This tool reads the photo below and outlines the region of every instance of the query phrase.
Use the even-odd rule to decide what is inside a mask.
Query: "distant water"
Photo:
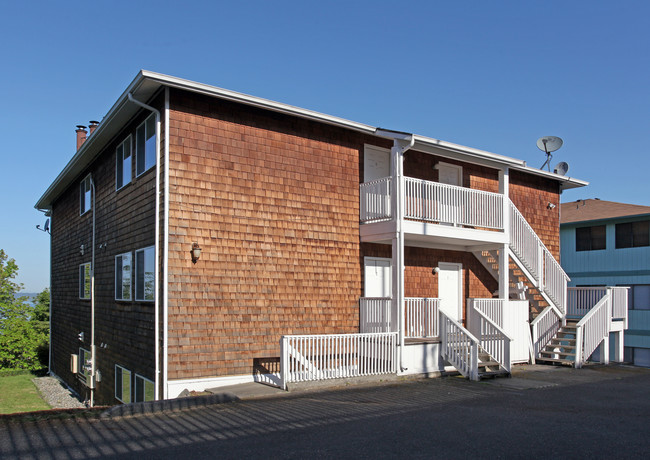
[[[15,296],[18,297],[25,297],[29,298],[26,300],[33,305],[35,304],[36,297],[37,297],[39,293],[32,293],[20,292]]]

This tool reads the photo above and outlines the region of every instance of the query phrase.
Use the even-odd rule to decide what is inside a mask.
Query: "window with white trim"
[[[136,271],[135,288],[136,292],[135,296],[136,300],[145,301],[154,301],[154,277],[155,273],[154,246],[135,251],[135,265]]]
[[[80,185],[80,215],[83,215],[91,209],[91,177],[89,173],[81,182]]]
[[[115,398],[121,402],[127,404],[131,403],[131,372],[127,369],[116,364],[115,367]]]
[[[89,381],[91,373],[91,355],[90,351],[79,347],[78,366],[78,377],[85,385],[89,385]]]
[[[91,262],[79,265],[79,299],[90,299],[91,293]]]
[[[156,140],[155,117],[152,113],[136,130],[136,176],[140,175],[155,165],[156,159],[155,150]]]
[[[116,149],[116,190],[120,189],[131,182],[131,163],[131,152],[132,136],[129,135]]]
[[[128,253],[120,254],[115,257],[115,300],[131,300],[132,296],[132,256],[130,252]]]
[[[135,374],[135,387],[134,402],[153,401],[154,399],[154,382],[140,375]]]

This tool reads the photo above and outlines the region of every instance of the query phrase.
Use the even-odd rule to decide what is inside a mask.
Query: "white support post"
[[[505,167],[505,168],[499,171],[499,193],[503,195],[503,220],[504,232],[506,236],[506,240],[510,243],[510,210],[509,187],[509,168]]]
[[[498,286],[499,298],[504,300],[504,308],[506,303],[509,298],[509,267],[508,246],[509,245],[505,244],[500,248],[498,256],[499,258],[498,263],[499,267],[498,278]]]
[[[281,387],[284,391],[287,389],[288,367],[289,360],[288,357],[287,338],[283,336],[280,340],[281,356],[281,367],[280,372]]]
[[[575,368],[581,368],[583,360],[583,330],[582,326],[578,326],[576,330],[575,355]]]
[[[603,364],[609,364],[610,359],[609,358],[609,333],[602,341],[600,345],[600,362]]]
[[[616,362],[624,362],[624,332],[622,331],[613,332],[614,336],[614,356],[613,360]]]

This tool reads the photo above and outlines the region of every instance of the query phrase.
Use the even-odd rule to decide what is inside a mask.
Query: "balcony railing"
[[[404,178],[405,189],[404,218],[412,220],[475,227],[490,229],[503,230],[503,195],[495,193],[455,186],[408,177]],[[360,184],[360,222],[373,222],[389,220],[394,216],[391,197],[391,178],[388,177]]]
[[[439,298],[405,298],[404,312],[405,338],[439,338],[438,316]],[[360,333],[371,333],[394,332],[398,331],[398,318],[397,311],[394,311],[391,298],[377,298],[361,297],[360,302]]]

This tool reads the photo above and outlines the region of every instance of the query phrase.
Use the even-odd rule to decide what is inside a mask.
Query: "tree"
[[[39,361],[39,356],[46,355],[48,340],[48,328],[44,323],[49,320],[49,290],[44,290],[37,298],[37,309],[27,303],[26,297],[17,297],[18,293],[21,289],[22,285],[13,281],[19,271],[14,259],[9,259],[4,250],[0,249],[0,369],[5,368],[37,370],[43,367],[43,363]],[[45,302],[47,302],[47,316],[44,316]]]

